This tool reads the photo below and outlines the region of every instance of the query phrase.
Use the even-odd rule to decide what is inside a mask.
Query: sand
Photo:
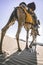
[[[20,46],[22,50],[21,52],[17,52],[18,46],[17,48],[17,43],[15,38],[12,38],[8,36],[5,36],[3,42],[3,47],[2,45],[3,52],[4,50],[7,54],[6,57],[2,58],[4,57],[1,55],[0,56],[0,65],[43,65],[43,46],[37,45],[35,50],[34,48],[33,51],[34,52],[30,52],[31,49],[26,50],[25,48],[26,44],[26,42],[20,41],[18,42],[20,42]],[[0,35],[0,37],[1,37],[1,36]],[[28,43],[28,45],[29,45],[29,44]]]

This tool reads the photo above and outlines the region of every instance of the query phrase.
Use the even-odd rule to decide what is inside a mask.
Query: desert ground
[[[26,42],[20,41],[20,46],[22,50],[21,52],[16,51],[19,49],[17,48],[17,43],[15,38],[12,38],[8,36],[5,36],[3,41],[3,46],[2,46],[3,52],[5,51],[6,53],[2,55],[0,55],[0,65],[43,65],[43,46],[40,46],[40,45],[36,45],[36,48],[29,49],[27,50],[25,49]],[[29,43],[28,43],[28,46],[29,46]],[[31,50],[33,50],[32,52]],[[1,35],[0,36],[1,37]],[[1,38],[0,38],[1,39]],[[31,51],[31,52],[30,51]]]

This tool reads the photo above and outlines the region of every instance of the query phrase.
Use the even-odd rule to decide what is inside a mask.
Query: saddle
[[[33,12],[31,9],[28,11],[25,9],[27,8],[21,7],[25,13],[26,15],[25,23],[28,23],[34,25],[35,23],[32,16]]]

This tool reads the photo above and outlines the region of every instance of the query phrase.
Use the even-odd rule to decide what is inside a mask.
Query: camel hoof
[[[2,50],[0,50],[0,54],[3,54]]]
[[[28,50],[30,48],[26,47],[24,48]]]
[[[29,44],[29,48],[32,48],[31,44],[30,46]]]
[[[20,52],[23,50],[19,49],[17,50]]]

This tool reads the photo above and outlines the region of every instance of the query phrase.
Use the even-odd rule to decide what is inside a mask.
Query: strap
[[[25,22],[26,24],[30,24],[34,26],[35,26],[35,25],[29,22]]]

